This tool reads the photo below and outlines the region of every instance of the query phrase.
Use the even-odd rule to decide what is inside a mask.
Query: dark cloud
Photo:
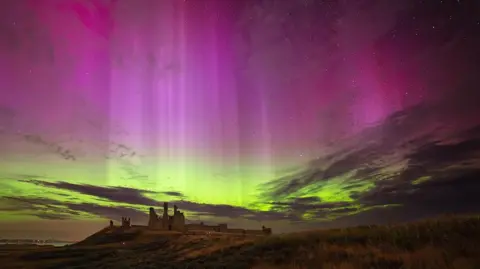
[[[6,203],[10,207],[0,207],[0,211],[17,211],[29,210],[26,214],[44,219],[49,219],[64,220],[76,218],[80,216],[98,216],[98,217],[111,219],[119,221],[123,216],[127,216],[138,222],[139,221],[144,221],[147,217],[147,206],[144,212],[133,208],[118,206],[107,206],[88,203],[82,203],[78,204],[67,202],[62,202],[55,200],[43,198],[29,197],[1,197],[0,204],[5,205]]]
[[[443,106],[432,107],[426,104],[421,104],[410,109],[395,113],[379,124],[365,130],[354,137],[350,137],[345,144],[339,143],[333,153],[309,163],[307,167],[295,174],[280,178],[266,184],[262,195],[274,201],[270,203],[274,210],[297,215],[308,214],[314,219],[334,217],[340,224],[344,218],[362,222],[362,218],[379,220],[383,212],[397,213],[408,219],[457,212],[474,212],[480,208],[480,199],[478,195],[480,170],[480,125],[465,125],[462,129],[456,128],[433,132],[438,127],[421,128],[431,117],[433,109],[439,109]],[[335,187],[340,191],[349,194],[352,201],[335,203],[328,202],[314,196],[318,191],[328,187],[328,183],[338,177],[342,178],[342,184]],[[312,192],[312,196],[304,198],[294,198],[297,192],[305,193]],[[372,184],[370,188],[362,189],[366,182]],[[407,218],[405,211],[412,214]]]
[[[146,206],[144,211],[132,208],[120,206],[105,206],[88,203],[84,203],[80,204],[67,204],[66,206],[70,209],[75,211],[88,213],[103,218],[115,220],[120,221],[122,217],[127,217],[131,218],[133,222],[146,224],[148,220],[148,209]]]
[[[324,178],[324,172],[320,169],[313,167],[310,169],[306,169],[295,174],[286,176],[275,180],[263,185],[262,190],[263,191],[270,196],[277,197],[277,198],[285,196],[298,190],[312,183],[317,182]]]
[[[143,194],[163,194],[176,197],[184,195],[178,192],[156,192],[123,187],[105,187],[82,184],[75,184],[59,181],[61,182],[49,182],[37,180],[26,180],[26,182],[52,188],[57,188],[94,196],[112,201],[113,202],[117,202],[141,205],[158,206],[159,202],[144,196]]]
[[[44,219],[66,220],[80,215],[80,213],[76,211],[68,209],[64,203],[55,200],[43,198],[33,197],[27,197],[1,197],[0,200],[0,211],[9,211],[11,212],[26,211],[26,214]]]
[[[163,192],[163,194],[175,197],[184,197],[184,195],[182,193],[178,192],[170,191],[166,191],[168,192]]]
[[[72,218],[72,216],[67,214],[60,214],[43,212],[37,212],[30,215],[35,216],[41,219],[50,220],[68,220]]]
[[[437,167],[452,164],[456,164],[461,162],[470,160],[475,157],[480,157],[480,139],[473,138],[469,140],[461,141],[457,143],[450,144],[430,143],[425,145],[421,147],[416,151],[406,157],[413,163],[420,163],[426,166],[435,166]]]
[[[295,202],[300,203],[316,203],[320,202],[320,198],[315,196],[309,196],[311,197],[307,197],[295,198]]]
[[[351,188],[361,184],[361,181],[370,180],[371,176],[381,176],[378,171],[394,163],[389,159],[404,160],[410,157],[401,151],[407,151],[413,155],[415,149],[405,148],[407,141],[415,140],[417,144],[415,147],[423,146],[430,141],[431,137],[419,131],[422,125],[421,121],[426,119],[429,109],[424,103],[406,110],[402,111],[393,114],[384,121],[377,125],[366,129],[357,135],[339,142],[333,149],[333,153],[324,156],[310,162],[307,167],[295,174],[277,179],[264,185],[265,194],[274,199],[281,198],[313,184],[319,184],[319,182],[326,182],[331,179],[345,175],[346,173],[355,172],[353,178],[345,188]],[[429,132],[425,128],[423,132]]]
[[[12,212],[28,210],[32,210],[36,209],[35,203],[32,203],[19,198],[11,197],[0,197],[0,211],[5,212]]]
[[[470,173],[461,173],[456,177],[452,177],[448,180],[441,180],[437,181],[434,179],[419,186],[401,187],[393,188],[388,191],[383,191],[378,190],[370,193],[360,198],[361,203],[381,205],[387,203],[399,204],[400,205],[386,208],[376,207],[371,210],[357,214],[349,215],[335,221],[334,223],[340,225],[348,225],[348,223],[354,223],[359,225],[366,224],[381,224],[403,222],[451,214],[478,214],[480,207],[480,200],[478,196],[478,191],[480,187],[478,180],[480,174],[478,170]]]
[[[478,191],[480,188],[480,182],[477,180],[480,175],[480,170],[473,170],[469,171],[459,170],[455,176],[452,171],[449,176],[442,179],[434,176],[430,180],[418,185],[406,184],[392,184],[392,186],[386,187],[380,186],[374,190],[358,198],[362,203],[372,205],[381,205],[389,203],[399,204],[411,208],[431,207],[431,212],[436,212],[445,211],[445,213],[454,209],[458,212],[468,208],[480,208],[480,199],[478,199]],[[432,208],[438,207],[437,210]]]
[[[58,201],[44,198],[31,197],[25,196],[27,197],[18,197],[7,196],[3,197],[0,197],[0,202],[8,207],[9,205],[21,210],[22,209],[35,209],[40,206],[49,207],[53,207],[62,204]]]
[[[274,220],[289,219],[289,216],[281,212],[269,211],[270,212],[252,210],[247,208],[235,206],[227,205],[221,205],[198,203],[186,201],[174,201],[173,203],[177,205],[180,209],[189,211],[193,212],[197,215],[215,217],[240,218],[263,221],[268,220]]]

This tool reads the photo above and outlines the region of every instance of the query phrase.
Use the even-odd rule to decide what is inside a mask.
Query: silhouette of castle
[[[130,218],[122,217],[122,222],[121,227],[126,228],[130,228],[131,226],[131,222]]]
[[[179,211],[177,205],[174,205],[174,209],[173,216],[168,215],[168,204],[166,201],[163,206],[163,214],[161,217],[157,215],[153,207],[150,207],[149,212],[149,217],[148,228],[153,229],[176,231],[185,232],[185,218],[184,213]]]
[[[209,232],[250,235],[270,235],[273,229],[262,226],[262,230],[252,230],[233,228],[229,228],[227,224],[206,225],[202,222],[198,224],[185,224],[185,216],[183,212],[179,211],[175,204],[174,207],[173,215],[169,215],[168,212],[169,207],[166,201],[163,206],[163,212],[162,216],[157,215],[153,207],[149,207],[149,218],[147,227],[135,225],[132,227],[130,218],[122,217],[121,229],[122,228],[138,227],[137,228],[143,227],[152,230],[174,231],[186,233]],[[110,228],[114,228],[113,221],[110,221]]]

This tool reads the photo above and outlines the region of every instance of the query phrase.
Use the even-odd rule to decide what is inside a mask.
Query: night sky
[[[1,0],[0,5],[0,238],[50,238],[78,240],[124,216],[131,217],[133,224],[146,224],[149,206],[160,208],[164,201],[177,204],[190,222],[219,222],[246,228],[272,227],[275,232],[406,221],[446,214],[480,212],[480,1],[472,0],[329,0]]]

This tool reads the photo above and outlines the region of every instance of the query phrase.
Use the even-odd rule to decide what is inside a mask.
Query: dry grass
[[[480,217],[464,217],[429,221],[405,225],[360,227],[321,231],[313,231],[263,238],[243,237],[165,234],[154,234],[140,231],[120,238],[127,241],[113,242],[111,236],[100,233],[86,241],[91,242],[72,247],[33,249],[22,252],[14,250],[10,256],[1,255],[3,268],[171,268],[245,268],[266,269],[270,268],[291,269],[305,269],[310,268],[333,269],[373,268],[386,269],[392,268],[401,269],[480,269]]]
[[[225,236],[219,236],[217,237],[191,237],[186,240],[177,243],[176,246],[183,246],[188,245],[193,246],[197,246],[197,248],[190,247],[177,252],[179,255],[179,260],[192,259],[196,258],[210,255],[212,253],[220,252],[226,249],[233,247],[245,245],[245,244],[254,242],[256,238],[240,238]]]
[[[280,256],[264,257],[267,261],[252,268],[294,268],[298,269],[309,268],[335,268],[339,269],[356,268],[391,268],[414,269],[480,269],[480,220],[477,216],[469,218],[455,218],[429,221],[404,225],[372,227],[360,227],[319,232],[308,232],[285,236],[270,245],[276,253],[281,252],[290,258],[279,259]],[[282,245],[287,241],[295,250],[289,251]]]

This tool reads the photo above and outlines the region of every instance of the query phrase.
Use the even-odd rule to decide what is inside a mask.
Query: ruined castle
[[[174,211],[172,216],[168,215],[168,204],[166,201],[163,206],[163,214],[161,217],[156,214],[154,208],[150,207],[149,211],[149,215],[148,228],[152,229],[163,230],[176,231],[185,232],[185,218],[184,213],[180,212],[175,204],[174,207]]]
[[[126,228],[132,227],[131,226],[131,222],[130,218],[122,217],[122,222],[121,227]],[[111,223],[111,226],[113,226],[113,223]]]
[[[179,211],[177,206],[174,205],[173,215],[168,214],[169,205],[166,201],[163,206],[163,213],[161,216],[156,213],[154,208],[150,207],[149,210],[149,218],[148,225],[146,226],[131,225],[130,218],[122,217],[122,228],[138,227],[143,227],[152,230],[174,231],[186,233],[209,233],[214,232],[232,234],[255,235],[270,235],[272,232],[271,228],[267,228],[263,226],[258,230],[253,230],[233,228],[229,228],[227,224],[206,225],[202,222],[197,224],[185,224],[185,216],[183,212]],[[110,227],[113,228],[113,221],[110,221]]]

